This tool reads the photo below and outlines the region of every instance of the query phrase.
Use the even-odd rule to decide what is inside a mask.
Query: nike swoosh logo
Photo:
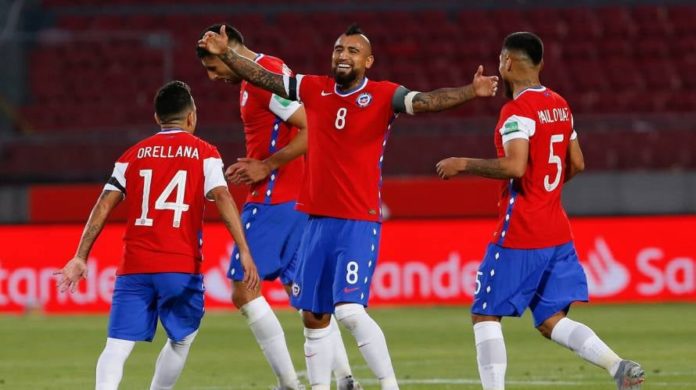
[[[334,93],[328,92],[328,93],[322,90],[321,92],[321,96],[328,96],[333,94]]]
[[[310,358],[315,356],[316,355],[318,354],[316,353],[312,353],[314,354],[306,355],[305,356],[306,358]]]
[[[355,291],[359,290],[359,287],[351,288],[346,287],[345,289],[344,287],[344,293],[351,293]]]

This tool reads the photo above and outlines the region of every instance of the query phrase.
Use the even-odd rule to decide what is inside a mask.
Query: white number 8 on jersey
[[[335,124],[335,128],[339,130],[343,129],[345,126],[346,120],[347,108],[342,107],[338,109],[336,116]]]

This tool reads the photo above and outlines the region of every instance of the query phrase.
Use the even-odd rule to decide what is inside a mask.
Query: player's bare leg
[[[298,378],[288,350],[283,330],[279,321],[268,303],[262,295],[259,288],[250,292],[242,281],[234,281],[233,288],[232,301],[246,319],[263,353],[270,365],[278,380],[278,388],[285,390],[294,390],[302,388]]]
[[[640,365],[634,362],[622,359],[601,340],[590,328],[583,324],[567,318],[565,312],[558,312],[544,322],[537,328],[544,336],[569,349],[585,360],[607,370],[616,381],[618,390],[639,390],[644,379],[644,372]]]
[[[482,384],[484,390],[504,390],[505,386],[505,377],[507,365],[507,360],[506,349],[500,321],[501,317],[480,315],[472,314],[472,323],[473,323],[479,373]]]
[[[349,303],[339,303],[335,308],[335,315],[337,320],[351,332],[357,343],[358,347],[368,366],[379,380],[382,390],[391,390],[399,388],[396,379],[384,334],[379,326],[367,313],[361,304]]]
[[[183,369],[192,343],[199,331],[195,331],[180,341],[167,340],[157,359],[155,372],[151,383],[150,390],[169,390],[173,389]]]
[[[96,375],[96,390],[117,390],[123,374],[123,369],[125,362],[135,345],[134,341],[111,338],[107,338],[106,345],[97,362]]]

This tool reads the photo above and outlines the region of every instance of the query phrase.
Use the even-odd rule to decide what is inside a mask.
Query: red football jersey
[[[243,80],[240,91],[240,109],[244,128],[247,152],[247,157],[263,160],[284,147],[297,135],[298,129],[290,127],[284,122],[300,107],[299,103],[282,98]],[[271,173],[267,179],[251,186],[247,202],[274,204],[296,200],[304,174],[304,156],[300,156]],[[289,68],[280,59],[260,54],[254,61],[271,72],[288,75],[292,74]]]
[[[305,106],[309,131],[308,138],[307,172],[298,201],[298,210],[315,215],[358,220],[381,221],[382,160],[392,120],[396,117],[392,105],[392,98],[399,85],[390,82],[365,80],[363,84],[351,91],[339,92],[333,79],[325,76],[298,75],[297,80],[297,96]]]
[[[502,108],[495,134],[495,143],[498,157],[505,157],[503,145],[508,141],[519,138],[529,140],[529,154],[526,172],[522,178],[503,182],[498,206],[500,220],[492,241],[504,247],[526,249],[549,247],[566,243],[573,239],[568,218],[562,206],[561,195],[565,177],[567,151],[570,140],[577,136],[573,128],[572,113],[566,101],[558,94],[544,87],[526,89]]]
[[[124,255],[117,271],[117,275],[140,273],[178,272],[185,273],[200,273],[203,216],[205,195],[214,188],[226,185],[221,157],[215,147],[185,131],[176,129],[160,132],[138,143],[126,151],[117,161],[111,178],[104,188],[125,193],[125,203],[127,207],[127,224],[124,240]]]

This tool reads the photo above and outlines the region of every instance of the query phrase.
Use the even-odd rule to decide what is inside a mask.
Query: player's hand
[[[75,292],[78,284],[81,279],[86,279],[87,275],[87,269],[86,260],[76,256],[72,259],[60,270],[53,273],[55,275],[59,275],[58,287],[60,292],[70,291],[71,293]]]
[[[456,175],[460,172],[464,170],[464,167],[466,160],[462,158],[451,157],[446,159],[442,160],[436,164],[437,173],[439,177],[446,180]]]
[[[239,175],[243,184],[253,184],[261,181],[267,178],[272,173],[271,167],[266,163],[257,159],[247,158],[239,158],[237,163],[245,164],[241,170],[239,170]]]
[[[253,259],[251,255],[248,251],[244,252],[240,252],[240,260],[244,273],[244,278],[243,282],[246,287],[249,291],[255,291],[259,288],[260,284],[260,278],[255,264]]]
[[[498,76],[484,76],[483,73],[484,68],[480,64],[473,78],[472,85],[476,96],[483,97],[493,96],[497,93],[498,83],[499,79]]]
[[[211,31],[206,32],[203,36],[198,42],[198,46],[206,50],[210,53],[214,55],[219,55],[225,53],[228,49],[229,39],[227,34],[225,30],[227,28],[223,25],[220,29],[219,34]]]
[[[237,185],[242,184],[242,173],[245,171],[247,164],[238,161],[237,163],[231,165],[226,169],[225,174],[226,179],[233,184]]]

